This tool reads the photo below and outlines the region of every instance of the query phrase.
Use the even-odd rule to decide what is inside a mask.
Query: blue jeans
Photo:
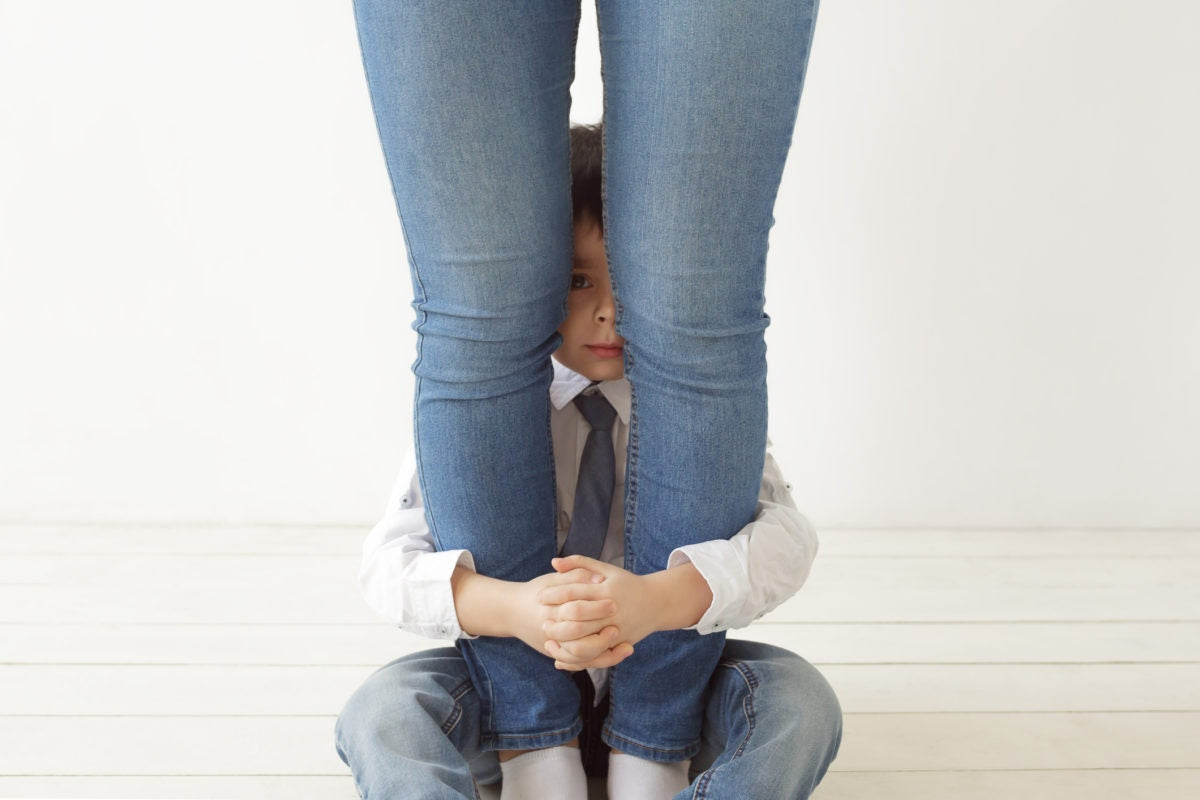
[[[783,649],[755,642],[727,640],[717,668],[704,689],[702,744],[691,765],[691,786],[675,800],[710,798],[714,800],[799,800],[812,794],[836,755],[841,739],[841,710],[832,688],[810,663]],[[338,753],[352,770],[360,796],[369,800],[392,798],[477,798],[475,784],[488,785],[501,780],[497,755],[481,746],[481,705],[461,655],[454,648],[441,648],[399,658],[372,674],[348,701],[334,727]]]
[[[547,391],[568,285],[573,252],[568,129],[580,0],[354,0],[365,74],[408,252],[416,310],[415,445],[428,525],[439,549],[469,548],[480,574],[523,582],[546,572],[555,553],[556,507]],[[604,229],[633,399],[625,494],[626,567],[639,575],[663,569],[676,546],[732,536],[753,517],[767,436],[764,271],[774,204],[793,132],[815,21],[818,0],[708,0],[660,2],[597,0],[605,104]],[[613,712],[605,740],[632,754],[659,760],[689,759],[699,746],[704,686],[721,653],[722,636],[676,631],[652,635],[612,675]],[[460,644],[480,700],[485,748],[522,749],[558,745],[578,734],[577,689],[550,661],[514,639],[484,638]]]

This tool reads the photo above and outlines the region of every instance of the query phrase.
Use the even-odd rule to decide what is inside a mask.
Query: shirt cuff
[[[461,629],[454,604],[453,591],[451,579],[455,569],[460,565],[475,572],[473,557],[468,550],[447,550],[425,554],[420,577],[412,576],[414,601],[419,601],[420,607],[414,608],[415,623],[404,627],[415,634],[437,639],[477,639]]]
[[[731,604],[736,598],[731,596],[730,586],[735,584],[724,572],[721,559],[708,552],[705,546],[710,542],[676,548],[669,556],[667,569],[688,563],[693,564],[708,584],[713,598],[709,607],[696,624],[684,630],[694,630],[701,634],[707,634],[729,629],[732,626],[727,618],[732,611]]]

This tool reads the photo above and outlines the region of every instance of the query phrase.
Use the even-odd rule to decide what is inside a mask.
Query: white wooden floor
[[[825,531],[811,581],[796,598],[742,635],[788,646],[820,666],[839,693],[847,716],[843,750],[817,796],[820,800],[980,798],[1176,800],[1200,798],[1200,531],[995,531]],[[0,525],[0,797],[354,799],[355,789],[332,744],[332,723],[345,698],[376,666],[426,644],[378,622],[360,601],[354,579],[363,529]]]

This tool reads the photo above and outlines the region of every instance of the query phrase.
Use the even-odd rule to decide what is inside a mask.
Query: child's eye
[[[573,290],[589,288],[593,285],[587,275],[582,273],[571,273],[570,289]]]

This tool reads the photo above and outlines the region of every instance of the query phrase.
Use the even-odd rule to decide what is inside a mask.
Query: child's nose
[[[595,320],[600,323],[613,322],[615,314],[615,303],[611,295],[609,295],[600,301],[595,310]]]

